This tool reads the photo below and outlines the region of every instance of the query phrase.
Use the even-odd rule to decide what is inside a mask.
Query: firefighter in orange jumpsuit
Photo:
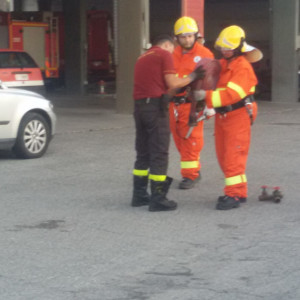
[[[248,154],[250,144],[251,126],[256,117],[257,111],[257,105],[254,101],[253,96],[257,82],[256,76],[250,63],[255,62],[261,59],[262,55],[261,51],[249,45],[245,41],[245,34],[243,29],[237,26],[233,25],[222,30],[215,43],[215,48],[221,51],[223,57],[220,61],[221,67],[220,77],[215,91],[207,91],[202,94],[209,108],[214,108],[216,112],[215,121],[215,143],[217,159],[225,177],[225,181],[224,196],[220,196],[215,209],[226,210],[239,207],[240,203],[246,202],[247,198],[247,179],[245,173]]]
[[[199,122],[197,126],[193,130],[191,135],[187,140],[185,137],[189,129],[189,117],[191,106],[185,92],[176,95],[172,100],[169,107],[170,121],[170,127],[175,144],[181,156],[181,174],[183,178],[179,185],[179,188],[184,189],[192,188],[200,178],[200,152],[203,146],[203,121]],[[174,32],[178,45],[175,49],[173,55],[175,69],[178,77],[180,78],[185,77],[195,69],[195,65],[204,57],[214,58],[212,52],[201,44],[197,42],[198,34],[198,26],[194,19],[187,17],[181,17],[176,22],[174,26]]]

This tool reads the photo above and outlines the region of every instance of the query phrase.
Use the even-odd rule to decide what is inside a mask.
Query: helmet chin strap
[[[224,59],[229,60],[230,60],[236,57],[243,55],[244,54],[240,51],[236,51],[236,49],[234,49],[234,52],[232,56],[230,57],[224,57]]]
[[[233,55],[230,57],[224,57],[226,60],[230,60],[236,57],[241,56],[243,55],[243,51],[242,53],[241,50],[243,46],[243,44],[245,40],[244,38],[241,38],[241,41],[239,46],[235,49],[234,50]]]

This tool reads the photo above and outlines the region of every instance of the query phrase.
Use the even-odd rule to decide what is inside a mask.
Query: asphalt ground
[[[249,200],[239,208],[228,211],[216,211],[215,206],[217,197],[222,194],[223,178],[215,157],[213,130],[214,123],[212,119],[205,123],[205,145],[201,154],[202,170],[202,181],[192,190],[179,190],[180,172],[179,156],[172,141],[170,149],[169,176],[174,178],[168,197],[178,202],[178,210],[171,212],[150,213],[146,207],[134,208],[130,206],[132,191],[132,171],[134,159],[134,125],[132,115],[119,114],[115,113],[115,100],[110,97],[71,98],[50,96],[55,104],[58,119],[57,132],[45,157],[33,160],[20,160],[8,153],[0,153],[1,186],[0,235],[0,299],[11,300],[252,300],[296,300],[300,298],[300,103],[287,104],[259,101],[259,113],[252,132],[252,140],[247,171],[249,186]],[[258,201],[262,185],[280,186],[284,197],[280,204]]]

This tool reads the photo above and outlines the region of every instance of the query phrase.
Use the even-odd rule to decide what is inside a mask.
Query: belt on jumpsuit
[[[191,103],[191,99],[190,101],[187,97],[183,96],[177,96],[173,97],[170,101],[177,105],[187,103]]]
[[[250,95],[231,105],[215,108],[216,113],[222,114],[226,114],[227,113],[243,107],[245,107],[246,104],[250,102],[251,103],[255,102],[254,101],[254,99],[253,95]]]

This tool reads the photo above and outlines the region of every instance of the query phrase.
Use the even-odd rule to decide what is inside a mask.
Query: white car
[[[37,158],[42,156],[46,151],[51,140],[55,133],[56,120],[56,116],[54,112],[52,103],[39,94],[25,90],[19,89],[12,89],[8,88],[0,81],[0,150],[10,149],[15,153],[17,157],[24,158]]]

